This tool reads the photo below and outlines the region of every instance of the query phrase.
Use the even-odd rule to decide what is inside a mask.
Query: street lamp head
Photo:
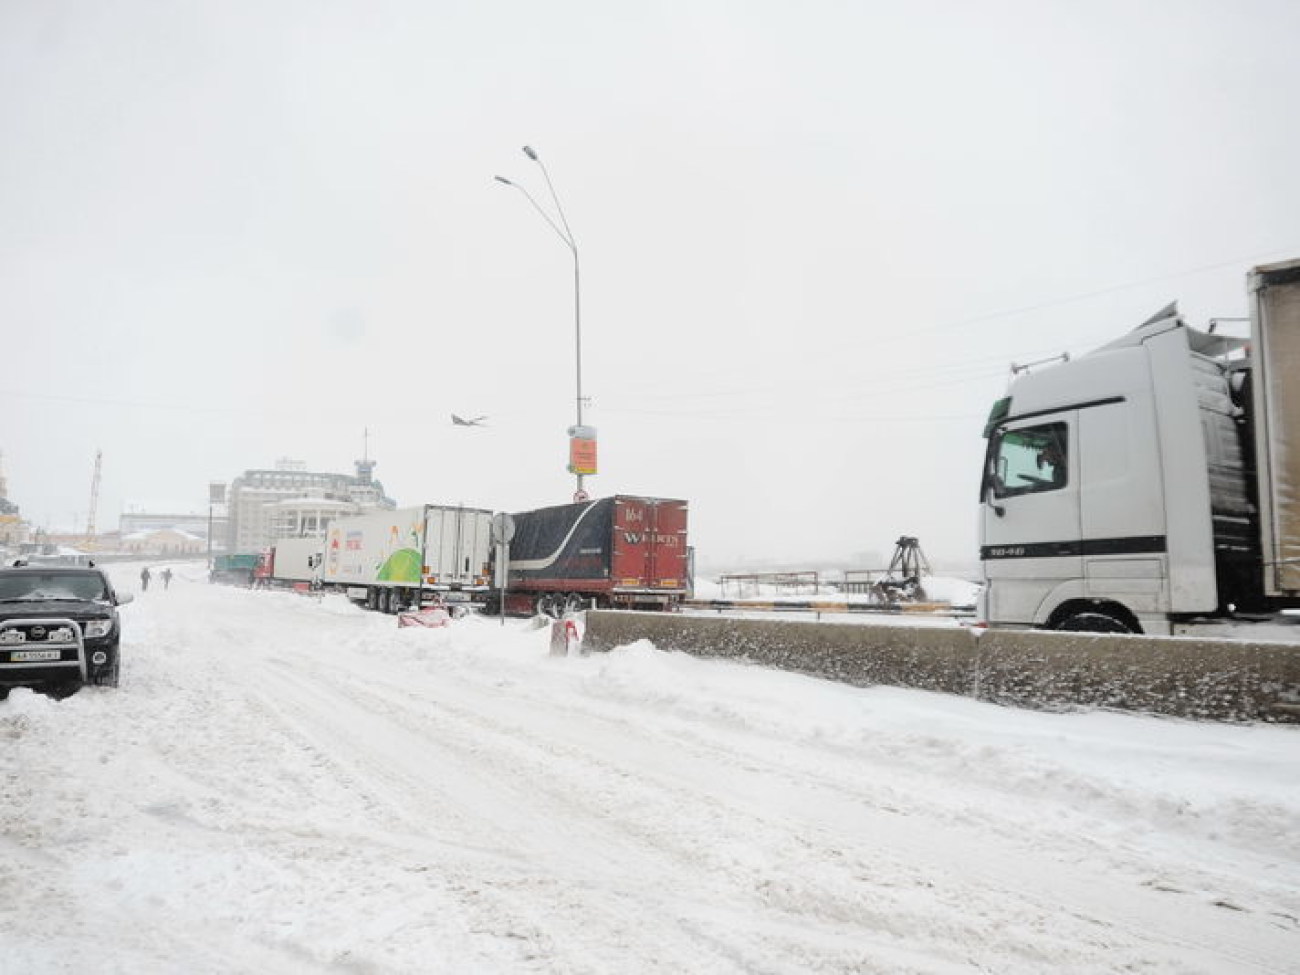
[[[515,185],[505,177],[498,175],[493,177],[495,180],[505,185],[511,186]]]
[[[531,160],[538,161],[538,155],[534,149],[529,146],[524,146],[522,150]]]

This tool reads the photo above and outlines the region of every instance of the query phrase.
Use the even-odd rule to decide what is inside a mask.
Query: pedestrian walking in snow
[[[148,566],[142,568],[140,575],[142,587],[142,591],[147,591],[149,584],[151,575]]]
[[[169,588],[169,585],[172,578],[172,572],[169,568],[165,568],[161,574],[165,590]]]

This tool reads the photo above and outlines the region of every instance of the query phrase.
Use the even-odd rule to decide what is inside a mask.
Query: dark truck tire
[[[1107,633],[1119,633],[1130,634],[1135,632],[1130,626],[1117,617],[1101,611],[1085,611],[1074,613],[1066,617],[1054,628],[1059,631],[1074,632]]]

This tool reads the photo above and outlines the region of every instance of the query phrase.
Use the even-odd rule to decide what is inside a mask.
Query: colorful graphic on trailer
[[[424,526],[423,508],[378,512],[339,520],[329,528],[325,556],[325,580],[331,582],[365,584],[384,582],[418,585],[421,581],[422,559],[422,539]]]
[[[392,553],[379,568],[377,575],[379,581],[420,583],[421,555],[419,551],[411,548],[402,548]]]
[[[403,529],[396,524],[391,525],[387,534],[381,559],[375,567],[377,581],[419,583],[421,579],[422,556],[420,549],[425,522],[421,519],[409,521]]]

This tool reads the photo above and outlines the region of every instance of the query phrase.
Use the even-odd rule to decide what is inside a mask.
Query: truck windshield
[[[1002,498],[1061,489],[1068,483],[1068,426],[1062,422],[1002,431],[998,436],[992,462],[991,479],[995,498]]]
[[[14,572],[0,574],[0,601],[58,599],[107,600],[107,595],[102,577],[96,572],[81,573]]]

